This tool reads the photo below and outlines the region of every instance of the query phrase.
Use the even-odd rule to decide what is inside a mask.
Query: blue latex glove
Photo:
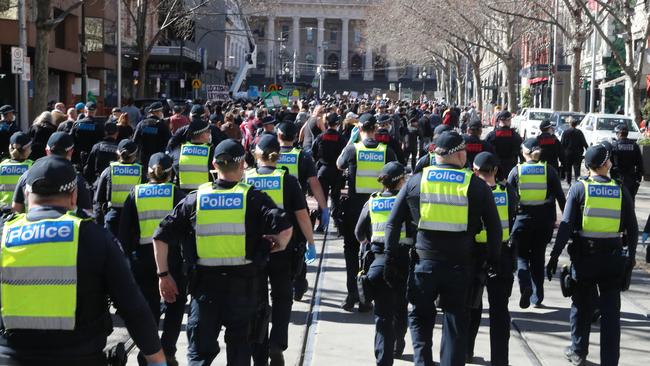
[[[322,210],[320,222],[322,227],[326,229],[329,225],[330,217],[330,213],[329,208],[323,208]]]
[[[306,249],[305,256],[304,254],[305,259],[305,263],[309,264],[313,263],[316,259],[316,254],[317,256],[315,244],[311,243],[308,243]]]
[[[350,138],[347,145],[356,143],[359,137],[359,128],[356,126],[355,126],[352,131]]]
[[[642,243],[646,243],[647,242],[649,238],[649,234],[644,232],[642,234],[641,241]]]
[[[167,363],[165,362],[161,362],[157,363],[148,363],[148,366],[167,366]]]

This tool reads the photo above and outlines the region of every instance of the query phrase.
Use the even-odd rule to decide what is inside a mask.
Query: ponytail
[[[156,183],[165,183],[169,181],[171,176],[171,169],[167,170],[167,171],[163,169],[162,165],[156,165],[152,168],[149,168],[148,175],[149,180]]]

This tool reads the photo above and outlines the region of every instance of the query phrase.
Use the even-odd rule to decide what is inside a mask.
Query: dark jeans
[[[355,226],[364,204],[368,199],[368,195],[355,195],[350,196],[343,208],[344,212],[343,219],[344,253],[346,268],[346,286],[348,295],[353,301],[358,301],[358,291],[356,282],[356,278],[359,271],[359,257],[360,245],[355,236]]]
[[[331,213],[337,209],[341,199],[341,191],[342,187],[341,182],[341,173],[336,166],[320,165],[317,175],[318,180],[322,187],[326,202],[328,201],[328,197],[331,197],[332,201]]]
[[[468,312],[466,304],[466,292],[469,285],[468,271],[464,266],[454,265],[449,263],[429,260],[419,260],[409,278],[407,293],[408,300],[413,305],[409,313],[409,326],[413,343],[414,353],[414,364],[418,366],[433,366],[432,347],[432,340],[436,314],[435,300],[440,296],[440,304],[444,311],[441,347],[440,366],[450,366],[465,365],[468,322]]]
[[[546,248],[552,237],[553,231],[553,223],[540,219],[534,220],[530,219],[523,222],[516,222],[513,229],[512,238],[517,248],[518,253],[517,264],[517,274],[520,290],[523,292],[527,287],[532,289],[531,303],[536,304],[541,304],[544,298],[544,288],[545,254]]]
[[[408,254],[408,248],[402,247],[398,256],[398,265],[405,281],[397,288],[390,288],[383,279],[385,257],[375,258],[368,272],[368,277],[372,285],[374,300],[375,332],[374,346],[377,366],[388,366],[393,365],[394,357],[394,351],[399,347],[403,351],[408,320],[408,303],[406,297],[406,281],[408,274],[409,259]]]
[[[251,362],[251,345],[249,336],[258,300],[257,296],[258,292],[259,276],[246,277],[230,274],[212,274],[208,275],[204,273],[197,281],[196,289],[192,292],[187,328],[188,344],[188,366],[206,366],[211,364],[218,354],[220,350],[218,339],[221,327],[225,326],[225,338],[227,354],[227,366],[248,366]]]
[[[510,316],[508,308],[508,301],[511,294],[514,279],[512,257],[510,248],[503,246],[502,251],[500,265],[500,271],[498,275],[487,280],[486,287],[488,295],[489,307],[490,357],[491,365],[498,366],[507,366],[509,360]],[[473,354],[474,347],[480,324],[483,309],[481,308],[470,310],[468,354]]]
[[[578,156],[566,156],[566,162],[564,168],[565,168],[566,180],[569,185],[572,181],[572,171],[575,176],[576,181],[580,177],[581,165],[583,159],[582,154]]]
[[[625,260],[623,256],[601,253],[576,259],[573,263],[577,282],[576,290],[572,298],[572,303],[570,317],[572,348],[579,356],[586,357],[588,353],[589,339],[594,309],[598,306],[601,312],[600,325],[600,349],[601,365],[608,366],[618,365],[620,354],[620,293],[625,264]]]

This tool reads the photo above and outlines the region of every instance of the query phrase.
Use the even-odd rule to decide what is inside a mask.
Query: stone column
[[[275,47],[275,17],[270,16],[267,20],[267,24],[266,37],[268,39],[267,43],[266,58],[266,78],[273,78],[275,72],[276,66],[274,60],[278,59],[277,58]]]
[[[387,74],[389,83],[390,82],[397,82],[399,77],[398,69],[397,68],[397,64],[394,60],[390,59],[389,58],[388,66],[389,64],[389,69]]]
[[[324,38],[324,18],[318,18],[317,21],[317,55],[316,62],[319,66],[324,64],[324,48],[323,44]]]
[[[341,80],[349,80],[349,64],[348,60],[349,52],[348,48],[349,44],[349,20],[350,19],[346,18],[341,19],[342,24],[341,39],[341,52],[339,78]]]
[[[372,49],[368,47],[367,49],[366,47],[365,58],[364,68],[363,79],[365,81],[370,81],[374,80],[373,58],[373,54]]]
[[[295,16],[297,17],[293,17],[293,30],[292,34],[293,46],[293,51],[297,54],[295,55],[299,56],[300,36],[301,35],[300,28],[300,17]]]

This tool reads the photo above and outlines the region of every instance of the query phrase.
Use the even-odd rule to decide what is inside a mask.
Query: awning
[[[529,80],[529,85],[537,84],[539,83],[546,82],[548,81],[548,77],[538,77]]]

